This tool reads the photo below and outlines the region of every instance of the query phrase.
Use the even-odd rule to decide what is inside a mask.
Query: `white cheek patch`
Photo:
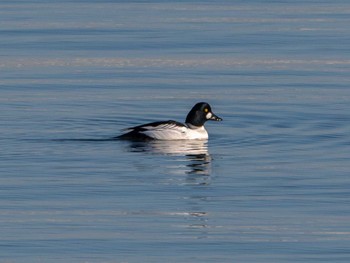
[[[209,111],[206,115],[206,119],[211,119],[212,115],[211,111],[210,113]]]

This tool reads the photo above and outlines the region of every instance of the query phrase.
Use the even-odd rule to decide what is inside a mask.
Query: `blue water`
[[[161,1],[1,1],[0,6],[0,227],[0,262],[345,262],[350,262],[350,27],[350,1],[305,1]],[[220,123],[207,123],[209,142],[131,142],[109,140],[124,128],[151,121],[173,119],[182,122],[191,107],[198,101],[208,101],[216,114],[225,120]]]

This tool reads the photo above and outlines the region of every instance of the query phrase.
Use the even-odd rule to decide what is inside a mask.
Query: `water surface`
[[[173,2],[75,1],[54,3],[49,1],[9,1],[0,3],[0,54],[1,58],[0,135],[0,259],[4,262],[301,262],[349,262],[350,232],[349,198],[350,194],[350,123],[350,74],[349,3],[345,1],[320,1],[265,1]],[[133,142],[110,140],[124,128],[146,122],[171,119],[183,121],[191,108],[197,101],[208,101],[217,115],[225,121],[208,123],[209,140],[200,142]]]

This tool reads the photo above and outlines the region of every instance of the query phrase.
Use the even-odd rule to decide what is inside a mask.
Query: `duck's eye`
[[[204,111],[206,113],[208,113],[209,109],[208,111],[208,108],[205,108]]]

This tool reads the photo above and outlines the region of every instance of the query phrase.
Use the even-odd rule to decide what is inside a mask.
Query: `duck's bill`
[[[222,121],[223,119],[212,113],[211,114],[211,115],[209,119],[210,120],[218,121]]]

